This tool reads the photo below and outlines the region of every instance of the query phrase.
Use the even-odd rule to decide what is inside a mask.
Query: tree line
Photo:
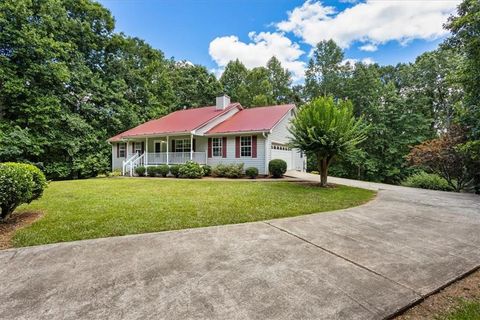
[[[369,125],[367,137],[354,151],[342,156],[332,163],[331,172],[339,176],[392,183],[397,183],[415,171],[407,157],[413,147],[447,134],[453,125],[461,127],[463,133],[462,148],[469,153],[472,166],[479,157],[480,117],[479,43],[478,0],[465,0],[446,26],[453,34],[437,50],[421,54],[415,62],[390,66],[360,63],[346,63],[343,50],[332,41],[322,41],[316,47],[308,64],[303,85],[293,85],[291,73],[273,56],[264,67],[248,69],[238,60],[230,61],[219,80],[203,66],[168,58],[145,42],[114,31],[115,21],[110,12],[99,4],[88,0],[5,0],[0,3],[0,161],[22,161],[42,164],[49,179],[64,179],[90,177],[108,169],[111,149],[106,140],[110,136],[178,109],[211,105],[217,95],[227,93],[232,99],[250,107],[294,102],[299,106],[320,96],[351,101],[355,115],[364,119]],[[314,157],[310,157],[310,166],[315,168]]]

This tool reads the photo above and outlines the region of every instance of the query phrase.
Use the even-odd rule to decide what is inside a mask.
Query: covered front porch
[[[153,136],[141,138],[129,138],[116,144],[116,157],[112,154],[114,167],[121,168],[124,175],[128,174],[132,175],[135,168],[139,166],[143,166],[148,167],[166,164],[171,165],[182,164],[188,161],[193,161],[203,165],[207,163],[207,140],[205,137],[192,135],[174,136]]]

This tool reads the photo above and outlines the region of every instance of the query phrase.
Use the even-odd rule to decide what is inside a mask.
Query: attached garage
[[[295,170],[294,163],[293,150],[290,148],[288,146],[276,143],[272,143],[271,146],[271,159],[279,159],[284,160],[287,164],[287,170]]]

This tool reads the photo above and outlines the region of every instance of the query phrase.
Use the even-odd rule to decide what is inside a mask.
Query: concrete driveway
[[[343,180],[334,181],[380,190],[377,198],[366,205],[341,211],[261,222],[74,242],[0,251],[0,319],[382,319],[392,315],[468,272],[480,266],[480,196],[438,192]],[[318,176],[291,173],[305,179],[318,179]]]

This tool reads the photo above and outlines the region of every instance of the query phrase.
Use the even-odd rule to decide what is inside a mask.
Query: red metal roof
[[[171,113],[161,118],[149,121],[108,139],[109,142],[118,141],[124,138],[130,138],[138,136],[145,136],[159,134],[183,133],[192,131],[218,116],[223,114],[233,108],[242,108],[239,103],[232,103],[222,111],[216,110],[215,106],[204,107],[200,108],[181,110]]]
[[[251,108],[242,110],[223,122],[219,124],[207,132],[207,134],[218,134],[223,133],[244,132],[269,131],[291,110],[296,107],[293,103],[287,105],[283,105]]]

